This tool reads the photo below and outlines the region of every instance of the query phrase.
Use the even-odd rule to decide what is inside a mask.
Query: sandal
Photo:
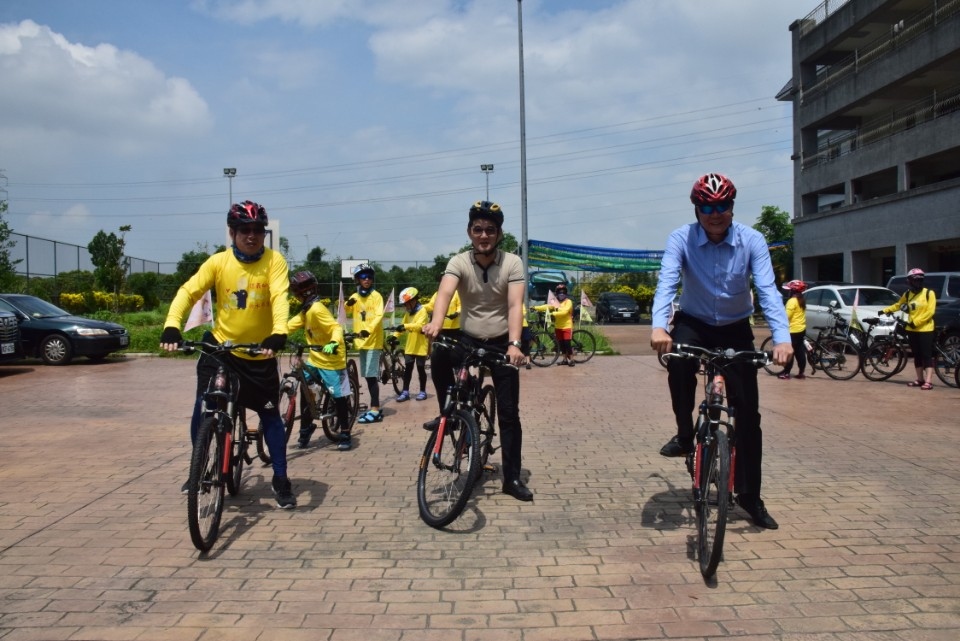
[[[908,387],[922,387],[924,384],[924,382],[920,380],[916,380],[911,382],[907,383]]]
[[[932,390],[933,388],[933,384],[924,382],[920,387],[921,390]]]
[[[368,411],[356,420],[358,423],[365,424],[382,422],[383,418],[382,411],[372,411]]]

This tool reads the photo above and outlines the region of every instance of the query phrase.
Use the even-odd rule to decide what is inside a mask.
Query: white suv
[[[878,317],[879,311],[896,303],[900,296],[888,288],[876,286],[858,285],[823,285],[808,289],[804,294],[806,302],[806,313],[807,335],[814,338],[818,332],[814,327],[823,326],[832,326],[834,322],[829,310],[833,307],[848,323],[851,321],[855,301],[857,318],[862,322],[866,318]],[[892,332],[893,325],[877,325],[874,335],[884,335]]]

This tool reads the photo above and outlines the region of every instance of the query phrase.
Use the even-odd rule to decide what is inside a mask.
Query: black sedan
[[[605,292],[600,295],[596,305],[597,321],[601,323],[610,323],[617,321],[640,323],[640,312],[638,304],[629,294],[618,292]]]
[[[69,363],[74,356],[85,356],[93,360],[101,360],[111,353],[126,348],[129,344],[129,333],[122,325],[73,315],[46,301],[33,296],[17,294],[0,294],[0,309],[12,312],[16,315],[19,323],[23,353],[29,357],[39,357],[48,365],[63,365]]]

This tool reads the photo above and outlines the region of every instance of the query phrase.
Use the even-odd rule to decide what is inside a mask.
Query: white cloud
[[[300,24],[305,27],[327,26],[341,20],[359,21],[368,24],[415,24],[446,9],[450,3],[446,0],[406,0],[401,2],[396,0],[196,0],[192,5],[198,10],[209,13],[223,19],[245,24],[249,24],[272,19]]]
[[[211,120],[206,103],[186,79],[167,76],[151,62],[134,53],[106,44],[91,46],[71,42],[48,27],[26,20],[16,24],[0,24],[0,63],[4,84],[0,97],[0,111],[5,115],[0,125],[4,130],[34,131],[33,144],[42,146],[73,140],[90,142],[128,152],[145,149],[159,142],[197,136],[210,128]]]

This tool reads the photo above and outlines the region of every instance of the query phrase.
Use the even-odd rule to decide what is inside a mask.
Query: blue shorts
[[[359,373],[361,377],[368,378],[376,378],[379,374],[379,362],[382,349],[379,349],[359,350]]]
[[[336,370],[321,369],[305,364],[305,368],[309,374],[309,381],[319,379],[322,385],[329,390],[334,398],[341,398],[350,396],[351,390],[346,369]]]

